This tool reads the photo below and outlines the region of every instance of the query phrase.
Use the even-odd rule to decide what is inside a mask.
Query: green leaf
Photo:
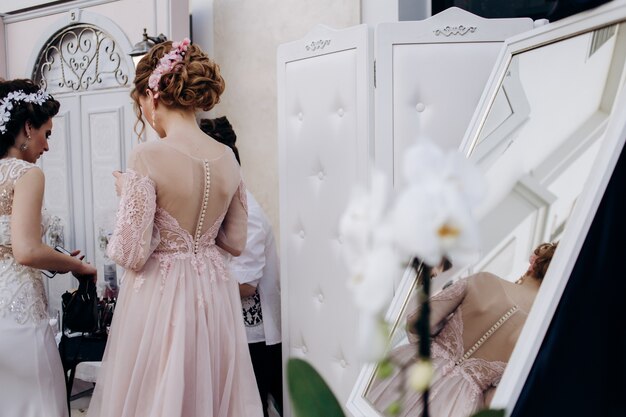
[[[386,414],[390,416],[397,416],[402,411],[402,407],[399,401],[394,401],[387,407]]]
[[[376,377],[381,379],[385,379],[390,377],[393,373],[394,369],[394,365],[389,359],[385,359],[378,364],[378,367],[376,373]]]
[[[478,412],[471,416],[472,417],[504,417],[505,415],[505,410],[503,409],[485,409],[487,410],[482,410]]]
[[[289,392],[293,405],[296,417],[346,417],[338,401],[326,383],[316,370],[309,364],[305,361],[300,359],[289,359],[287,366],[287,375]]]

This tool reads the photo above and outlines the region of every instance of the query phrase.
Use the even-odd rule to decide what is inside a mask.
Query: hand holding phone
[[[59,245],[55,245],[54,249],[59,252],[70,256],[74,256],[73,254],[61,246]],[[49,278],[53,278],[58,272],[59,271],[42,270],[41,272],[47,277]]]

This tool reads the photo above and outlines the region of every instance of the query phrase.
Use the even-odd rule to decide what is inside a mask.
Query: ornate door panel
[[[97,265],[102,280],[103,255],[99,238],[112,230],[117,205],[112,170],[123,170],[133,136],[132,129],[135,120],[129,95],[132,66],[127,50],[106,30],[89,23],[74,23],[54,33],[42,47],[33,69],[33,79],[61,102],[61,109],[55,120],[49,151],[42,159],[40,164],[46,175],[46,189],[45,204],[50,214],[58,219],[56,231],[47,240],[52,244],[61,244],[69,249],[81,249],[89,261]],[[66,274],[48,282],[48,294],[51,314],[60,309],[60,296],[66,289],[76,286],[70,274]]]
[[[61,106],[60,113],[54,118],[53,134],[50,140],[50,149],[40,161],[46,176],[46,186],[45,205],[50,215],[58,218],[62,236],[58,240],[68,249],[81,249],[89,261],[96,264],[102,277],[103,254],[99,244],[99,236],[112,231],[118,200],[115,193],[113,170],[125,170],[125,162],[131,147],[132,130],[135,118],[128,91],[121,90],[69,96],[58,95]],[[48,284],[48,294],[51,314],[60,309],[60,296],[67,289],[75,286],[70,274],[55,277]]]
[[[79,116],[80,100],[77,96],[57,98],[61,104],[59,114],[53,119],[53,132],[49,141],[49,150],[40,160],[40,165],[46,176],[46,189],[44,199],[44,205],[50,215],[57,219],[55,227],[58,236],[53,237],[55,241],[69,249],[85,247],[84,232],[84,219],[81,215],[83,211],[81,202],[82,190],[75,188],[76,179],[82,179],[82,168],[80,163],[80,137],[81,121]],[[69,288],[74,286],[71,275],[57,275],[53,280],[47,280],[47,287],[50,313],[54,315],[57,311],[61,312],[61,295]]]
[[[99,246],[99,236],[112,231],[118,201],[115,192],[113,170],[125,170],[125,162],[131,146],[132,131],[135,118],[128,90],[81,96],[81,117],[82,155],[81,159],[83,166],[83,193],[85,223],[84,232],[85,233],[87,256],[101,266],[103,253]]]

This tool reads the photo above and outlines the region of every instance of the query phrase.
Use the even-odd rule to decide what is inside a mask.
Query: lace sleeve
[[[447,321],[448,317],[456,310],[464,298],[467,291],[467,279],[461,279],[430,297],[430,305],[431,309],[430,316],[430,327],[432,335],[436,335],[440,331]],[[414,326],[415,322],[419,316],[419,308],[416,308],[407,315],[407,328],[409,335],[409,340],[413,342],[417,341],[417,336],[414,331]]]
[[[247,223],[248,211],[246,189],[242,179],[232,199],[216,240],[217,245],[231,254],[235,256],[239,256],[246,246],[247,232]]]
[[[108,256],[117,263],[125,268],[137,271],[141,269],[159,242],[158,231],[153,227],[156,208],[156,195],[155,184],[149,177],[140,175],[136,171],[130,170],[122,175],[122,184],[121,197],[118,208],[115,228],[107,249]]]

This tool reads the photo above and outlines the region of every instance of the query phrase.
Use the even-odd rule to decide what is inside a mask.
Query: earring
[[[152,127],[156,130],[156,114],[154,106],[151,112],[152,123]]]
[[[28,148],[28,141],[31,139],[31,135],[29,133],[27,136],[27,140],[19,146],[21,151],[26,151]]]

